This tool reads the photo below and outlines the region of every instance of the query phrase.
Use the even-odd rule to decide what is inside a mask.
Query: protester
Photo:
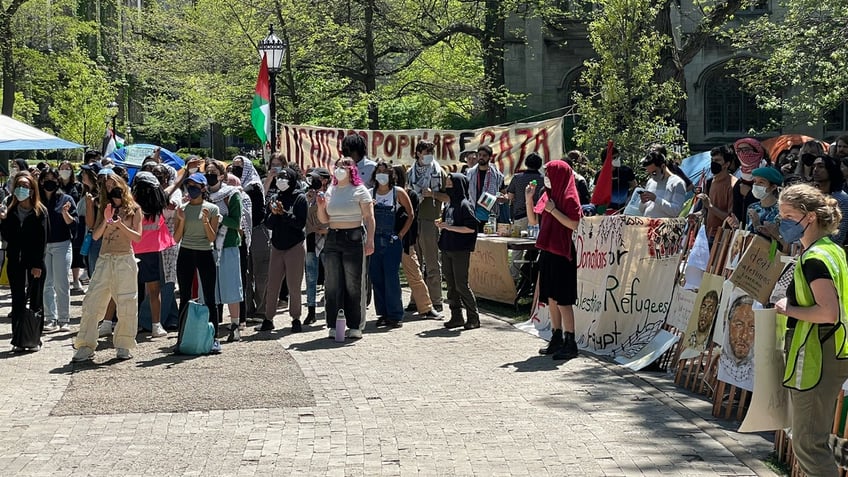
[[[840,245],[844,245],[848,236],[848,195],[842,189],[843,181],[843,177],[837,161],[829,156],[823,155],[814,159],[811,173],[813,181],[813,185],[825,194],[829,194],[836,199],[842,214],[842,219],[836,233],[831,237],[836,244]]]
[[[841,160],[848,157],[848,134],[839,136],[833,144],[831,148],[830,156],[838,160]]]
[[[788,317],[786,340],[788,351],[783,384],[790,389],[792,445],[796,459],[802,471],[810,476],[837,475],[838,471],[833,454],[827,444],[833,425],[836,400],[848,374],[848,344],[844,330],[848,323],[848,319],[842,311],[842,305],[848,297],[848,267],[844,249],[829,238],[836,231],[842,217],[835,199],[808,185],[800,184],[785,188],[779,199],[781,235],[790,243],[800,240],[804,250],[796,266],[785,297],[775,303],[776,311]]]
[[[357,339],[361,338],[365,322],[365,258],[373,253],[375,225],[372,200],[368,190],[362,182],[353,159],[345,157],[336,161],[333,184],[322,197],[320,193],[317,199],[319,220],[330,226],[322,254],[325,272],[325,307],[329,338],[335,338],[337,313],[344,309],[348,329],[347,337]]]
[[[466,174],[469,184],[468,197],[472,204],[475,204],[475,215],[478,221],[478,232],[483,230],[481,228],[491,214],[498,215],[500,205],[508,200],[506,196],[502,195],[500,191],[504,181],[504,176],[491,161],[493,156],[492,147],[485,145],[478,148],[477,155],[477,164],[468,170]],[[485,194],[489,194],[497,198],[496,202],[492,210],[487,210],[479,204],[479,200]]]
[[[199,276],[204,303],[209,313],[209,320],[213,325],[217,337],[219,322],[219,318],[215,292],[217,272],[216,261],[213,253],[219,222],[219,210],[216,205],[203,199],[207,184],[207,178],[202,173],[193,173],[185,181],[185,193],[190,200],[176,210],[177,219],[174,238],[180,245],[177,263],[178,286],[180,294],[180,317],[184,314],[192,297],[192,285],[195,275]],[[219,353],[222,349],[217,339],[213,342],[212,353]],[[178,344],[182,337],[178,336]]]
[[[306,251],[304,242],[305,238],[304,228],[307,222],[308,204],[305,195],[297,188],[295,171],[290,168],[285,168],[277,175],[276,186],[279,192],[270,199],[265,225],[271,233],[270,259],[268,263],[268,282],[266,290],[266,302],[265,318],[260,326],[256,327],[256,331],[269,331],[274,329],[273,321],[276,313],[277,301],[284,277],[289,291],[289,314],[292,319],[292,333],[302,332],[301,315],[302,311],[301,288],[303,281]]]
[[[246,302],[248,278],[248,271],[250,267],[250,263],[249,248],[252,241],[252,201],[248,194],[242,189],[240,179],[232,173],[227,173],[225,183],[229,186],[237,188],[241,196],[243,209],[241,216],[241,222],[239,232],[242,240],[239,246],[239,254],[241,277],[243,293],[242,294],[242,301],[239,302],[239,330],[246,330],[246,318],[247,306]]]
[[[12,186],[12,195],[8,207],[4,204],[0,205],[0,234],[5,242],[6,273],[11,293],[12,306],[11,317],[13,330],[17,329],[18,320],[22,319],[29,300],[31,309],[40,311],[43,305],[42,296],[43,278],[45,267],[44,258],[46,249],[48,212],[45,206],[41,203],[39,191],[35,180],[28,171],[16,172],[13,178],[9,181]],[[17,338],[12,335],[13,352],[25,350],[17,345]]]
[[[826,151],[820,142],[816,140],[811,140],[804,143],[799,150],[799,156],[801,160],[798,162],[795,174],[796,176],[800,177],[803,182],[812,182],[812,177],[811,175],[813,163],[816,157],[820,157],[826,154]]]
[[[72,251],[71,240],[77,226],[76,204],[70,196],[63,193],[59,187],[59,174],[56,169],[47,168],[41,173],[39,181],[44,198],[44,204],[47,209],[48,228],[45,258],[44,309],[45,331],[70,331],[70,291],[68,278],[72,260]]]
[[[269,243],[270,237],[268,231],[264,226],[264,222],[266,202],[262,181],[252,162],[244,156],[234,156],[232,163],[232,173],[241,179],[241,188],[250,199],[250,205],[249,212],[251,220],[250,243],[248,244],[247,279],[243,284],[245,304],[245,314],[241,317],[246,320],[251,317],[261,319],[265,318],[265,291],[267,280],[267,264],[269,260]],[[246,206],[244,214],[249,210]]]
[[[317,321],[316,309],[317,305],[317,289],[322,265],[320,258],[328,231],[328,226],[319,220],[317,200],[318,194],[326,192],[332,177],[328,169],[319,167],[312,170],[307,174],[308,190],[306,196],[308,205],[307,220],[305,229],[306,257],[305,261],[307,308],[307,316],[303,322],[303,326],[311,325]]]
[[[401,165],[394,165],[393,170],[397,186],[405,189],[416,218],[412,223],[408,232],[402,237],[403,247],[403,253],[401,259],[401,264],[403,268],[403,272],[412,295],[411,303],[415,308],[407,311],[417,311],[419,315],[426,318],[441,319],[441,315],[434,310],[427,286],[421,274],[421,268],[416,250],[416,244],[418,240],[418,219],[420,199],[418,194],[413,190],[407,187],[407,180],[406,169]]]
[[[342,157],[349,157],[354,160],[362,183],[369,189],[375,186],[372,179],[373,173],[377,163],[367,156],[367,147],[364,139],[360,134],[353,133],[348,135],[342,140],[341,149]]]
[[[556,360],[577,358],[578,352],[575,336],[575,328],[573,307],[577,298],[577,270],[576,253],[572,236],[578,225],[581,217],[581,206],[571,167],[566,162],[559,160],[550,162],[546,165],[544,181],[545,192],[534,210],[541,216],[539,234],[536,240],[536,248],[540,249],[538,286],[539,302],[548,304],[552,328],[552,337],[547,347],[540,350],[541,354],[550,354]],[[530,183],[525,192],[529,198],[534,193],[536,186]],[[537,220],[533,216],[532,223]]]
[[[581,205],[587,205],[591,203],[591,195],[589,185],[587,181],[583,175],[578,172],[578,167],[582,168],[586,166],[588,160],[584,154],[578,150],[572,150],[567,153],[564,159],[572,168],[581,203]],[[515,188],[522,197],[524,188]],[[537,188],[537,193],[541,194],[541,188]],[[526,212],[522,211],[526,215]]]
[[[373,287],[375,308],[377,315],[377,326],[386,326],[397,328],[401,326],[404,311],[402,301],[399,272],[403,251],[403,241],[415,219],[414,211],[409,197],[403,188],[396,185],[395,174],[390,164],[380,160],[375,167],[372,181],[378,185],[372,191],[375,224],[374,251],[369,262],[369,274]]]
[[[442,262],[447,291],[447,302],[450,308],[451,318],[443,325],[449,329],[463,327],[467,330],[479,328],[480,322],[476,299],[469,285],[468,276],[471,253],[475,250],[477,235],[477,221],[474,210],[474,204],[469,199],[469,181],[467,177],[457,173],[451,173],[445,184],[446,192],[450,199],[443,212],[441,221],[436,224],[441,231],[439,247],[442,252]],[[467,315],[467,322],[463,316],[463,307]]]
[[[462,165],[460,172],[465,175],[469,169],[475,165],[477,160],[477,149],[465,149],[460,153],[459,157],[459,161]]]
[[[734,150],[740,162],[740,178],[733,187],[733,206],[732,210],[733,220],[733,225],[743,228],[747,227],[748,216],[747,211],[748,207],[758,200],[752,195],[753,178],[752,173],[754,169],[768,165],[768,159],[761,143],[753,138],[738,139],[734,144]]]
[[[420,199],[418,216],[418,237],[416,252],[424,271],[424,278],[427,285],[430,300],[434,309],[439,312],[443,311],[442,300],[442,270],[438,246],[439,230],[435,222],[441,218],[443,204],[449,201],[448,195],[444,193],[444,186],[447,177],[446,173],[434,157],[435,145],[431,142],[424,140],[417,142],[415,151],[416,159],[409,172],[409,179],[410,189],[418,195]],[[412,300],[405,310],[414,311],[417,307],[417,303]]]
[[[636,177],[632,169],[622,163],[618,149],[613,147],[612,154],[612,198],[608,208],[610,210],[616,210],[623,209],[626,205],[631,192],[636,186]],[[606,159],[606,148],[600,152],[600,157],[602,164]],[[594,181],[597,185],[601,170],[598,171]]]
[[[78,362],[92,359],[97,346],[98,330],[97,324],[109,307],[110,301],[114,302],[120,318],[114,330],[113,343],[117,350],[117,359],[131,359],[131,350],[137,345],[135,340],[138,324],[137,266],[131,243],[141,240],[142,233],[142,212],[132,197],[129,186],[118,174],[109,174],[100,193],[100,213],[93,234],[94,239],[103,239],[98,264],[92,277],[82,305],[82,315],[79,332],[75,340],[76,351],[71,360]]]
[[[268,165],[267,173],[263,184],[266,197],[270,193],[272,189],[275,189],[275,180],[277,176],[287,164],[286,157],[280,153],[275,153],[271,155]],[[263,202],[263,211],[265,206]]]
[[[513,226],[522,230],[526,229],[528,224],[524,194],[526,187],[530,182],[534,181],[538,184],[542,183],[543,177],[539,171],[543,163],[543,159],[538,153],[532,152],[524,160],[525,170],[513,176],[507,189],[507,196],[512,209],[512,214]],[[534,198],[534,204],[541,194],[541,188],[539,188],[537,194]]]
[[[172,235],[166,224],[165,218],[163,213],[168,203],[167,199],[158,179],[151,172],[141,171],[135,175],[132,188],[133,196],[143,215],[141,239],[133,244],[133,249],[137,259],[138,300],[140,307],[146,295],[149,301],[152,327],[151,332],[151,337],[159,337],[168,335],[161,322],[162,296],[160,286],[160,267],[161,255],[163,251],[175,245]]]
[[[779,171],[771,167],[756,168],[752,173],[753,179],[752,194],[759,200],[748,207],[748,231],[757,233],[769,239],[780,240],[777,218],[779,210],[777,205],[778,189],[783,184],[783,177]]]
[[[686,186],[684,181],[669,170],[666,157],[657,151],[651,151],[643,159],[641,163],[649,178],[645,189],[641,190],[639,194],[641,202],[640,207],[643,216],[654,218],[677,218],[683,208],[686,198]]]
[[[85,209],[81,204],[83,196],[83,185],[77,181],[74,167],[70,161],[64,161],[58,166],[60,188],[64,193],[72,198],[76,207],[78,214],[78,218],[72,240],[72,255],[71,268],[73,280],[71,290],[72,293],[80,293],[84,292],[80,278],[81,271],[85,266],[84,259],[80,252],[85,235],[86,227],[84,217],[85,213]]]
[[[167,320],[163,324],[166,330],[176,328],[178,324],[178,308],[176,298],[177,273],[176,269],[179,250],[179,244],[175,242],[173,246],[165,248],[161,253],[164,286],[160,290],[162,315]],[[168,172],[161,164],[156,164],[152,169],[152,173],[163,187],[164,194],[167,200],[165,208],[162,212],[168,230],[173,238],[176,228],[176,209],[183,203],[183,194],[177,181],[171,182]]]
[[[703,191],[697,191],[701,213],[705,215],[706,234],[711,248],[717,232],[733,211],[733,190],[737,181],[736,177],[732,176],[730,172],[734,165],[736,158],[732,150],[726,146],[714,147],[710,152],[711,156],[710,170],[714,177],[707,180]]]
[[[217,231],[215,246],[217,269],[215,291],[216,304],[227,305],[230,319],[228,342],[240,341],[240,303],[243,298],[241,274],[241,263],[239,249],[241,242],[240,234],[243,204],[239,189],[225,184],[227,174],[225,165],[220,161],[208,159],[206,163],[205,178],[207,182],[208,200],[218,208],[221,219]]]

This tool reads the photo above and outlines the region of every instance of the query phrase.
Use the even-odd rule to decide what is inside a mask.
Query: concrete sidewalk
[[[543,342],[485,314],[480,330],[446,331],[440,321],[410,319],[400,330],[374,330],[372,315],[363,340],[339,344],[327,339],[325,330],[316,328],[302,334],[279,333],[278,344],[288,350],[301,369],[314,395],[315,406],[252,409],[248,394],[239,409],[178,413],[146,413],[51,417],[51,413],[79,369],[66,373],[73,333],[46,335],[44,350],[33,354],[11,355],[9,319],[0,320],[0,476],[339,475],[621,476],[642,475],[703,476],[774,475],[761,462],[772,446],[760,436],[741,436],[704,417],[705,402],[669,387],[667,378],[654,376],[646,380],[616,366],[585,356],[563,364],[535,354]],[[208,385],[195,392],[210,393],[228,384],[215,379],[213,368]],[[0,317],[9,313],[8,288],[0,292]],[[289,322],[282,311],[276,319],[277,327]],[[244,366],[262,366],[262,361],[245,360]],[[250,340],[223,347],[248,347]],[[164,375],[170,370],[164,365],[155,369]],[[80,316],[78,304],[71,315]]]

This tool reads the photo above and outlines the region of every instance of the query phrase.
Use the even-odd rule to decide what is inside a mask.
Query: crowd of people
[[[619,152],[613,150],[611,204],[590,204],[592,183],[598,180],[581,151],[570,151],[563,159],[544,158],[533,152],[507,184],[488,146],[462,152],[463,170],[451,173],[436,160],[433,142],[417,141],[413,164],[409,168],[368,157],[365,139],[353,133],[342,140],[340,157],[331,169],[316,167],[303,171],[281,154],[271,155],[264,179],[249,158],[237,155],[229,163],[192,156],[179,171],[161,161],[158,151],[145,159],[138,171],[129,171],[91,149],[78,172],[70,162],[32,167],[20,158],[11,163],[6,188],[0,191],[0,228],[11,295],[13,327],[27,309],[39,311],[45,332],[71,331],[70,295],[85,294],[73,361],[91,360],[100,337],[111,335],[118,359],[131,359],[142,314],[150,317],[149,336],[158,339],[180,329],[178,318],[195,298],[204,305],[216,333],[212,353],[222,352],[220,340],[239,342],[249,320],[257,321],[256,332],[268,332],[279,326],[279,300],[286,300],[292,334],[318,321],[318,288],[323,282],[324,322],[328,338],[362,339],[367,305],[372,295],[377,327],[401,328],[406,312],[441,320],[445,303],[450,313],[445,328],[479,329],[481,316],[468,277],[471,255],[486,221],[509,222],[517,229],[536,227],[538,301],[548,304],[553,338],[539,353],[564,361],[578,356],[573,305],[577,297],[577,268],[572,237],[582,217],[605,205],[613,214],[635,203],[638,215],[654,218],[688,217],[691,223],[702,223],[710,244],[721,227],[740,228],[778,242],[784,250],[800,247],[801,255],[785,297],[772,305],[788,317],[787,345],[789,364],[785,385],[793,389],[793,443],[801,467],[811,475],[824,475],[832,466],[824,456],[836,394],[848,375],[848,317],[845,312],[848,289],[845,249],[848,243],[848,137],[839,137],[832,146],[809,140],[769,158],[761,142],[749,137],[711,150],[710,177],[696,186],[661,145],[651,145],[639,161],[641,175],[622,163]],[[400,268],[412,294],[407,307],[402,304]],[[18,346],[13,331],[13,352],[39,349]],[[343,315],[346,329],[335,326]],[[301,302],[305,277],[306,306]]]

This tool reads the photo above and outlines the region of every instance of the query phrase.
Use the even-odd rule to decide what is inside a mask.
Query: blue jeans
[[[305,264],[306,280],[307,306],[310,307],[314,307],[318,304],[316,298],[317,292],[317,286],[319,270],[319,259],[315,252],[307,252]]]
[[[375,251],[370,257],[369,274],[373,287],[376,314],[389,320],[401,321],[404,313],[399,275],[399,271],[403,250],[402,240],[383,236],[377,236],[375,240]]]
[[[87,269],[89,278],[94,275],[95,267],[97,261],[102,247],[102,238],[98,240],[92,240],[89,249],[89,253],[87,257]]]
[[[43,301],[44,305],[44,315],[45,323],[56,319],[61,323],[70,323],[70,295],[69,274],[72,258],[71,240],[66,241],[47,244],[45,254],[46,276],[45,280]]]

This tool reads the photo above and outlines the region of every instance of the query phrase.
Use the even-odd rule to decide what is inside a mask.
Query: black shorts
[[[547,302],[549,298],[556,300],[559,305],[575,305],[577,298],[577,270],[575,256],[576,251],[572,248],[572,260],[567,259],[566,257],[542,250],[539,259],[539,302]]]
[[[138,281],[142,283],[157,282],[160,280],[160,252],[150,252],[135,255],[138,261]]]

